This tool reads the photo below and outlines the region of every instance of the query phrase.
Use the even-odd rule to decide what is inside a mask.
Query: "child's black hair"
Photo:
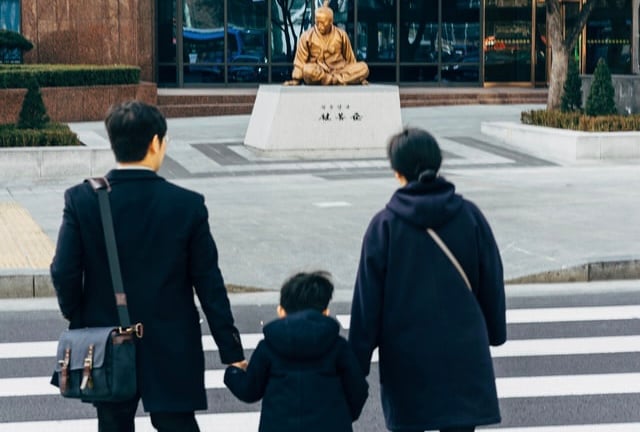
[[[327,309],[333,293],[334,287],[332,282],[330,273],[323,271],[315,271],[313,272],[300,272],[290,277],[283,285],[281,289],[280,302],[280,306],[289,314],[307,309],[313,309],[321,312]]]

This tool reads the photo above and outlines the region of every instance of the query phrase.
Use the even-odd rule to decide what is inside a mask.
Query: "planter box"
[[[481,132],[526,153],[546,159],[561,162],[574,162],[588,160],[632,159],[640,158],[640,132],[591,132],[573,131],[554,128],[527,125],[511,122],[482,122],[481,127]]]
[[[41,88],[44,103],[48,114],[52,121],[59,122],[96,121],[103,120],[106,112],[112,104],[132,99],[137,99],[152,104],[157,104],[157,88],[155,83],[144,83],[129,85],[115,85],[83,87],[47,87]],[[27,89],[0,89],[0,98],[3,102],[0,106],[0,124],[8,124],[17,122],[24,97]]]

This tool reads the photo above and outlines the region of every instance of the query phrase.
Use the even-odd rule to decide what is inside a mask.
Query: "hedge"
[[[49,123],[45,129],[19,129],[13,125],[0,125],[0,148],[15,147],[31,147],[74,146],[82,145],[77,136],[67,125],[56,123]]]
[[[570,112],[564,113],[559,111],[549,110],[534,110],[521,113],[521,122],[525,124],[572,130],[592,132],[609,132],[632,131],[640,131],[640,114],[628,115],[588,116],[584,114],[575,112]]]
[[[36,79],[40,87],[60,87],[83,86],[110,85],[138,84],[140,80],[140,67],[122,65],[112,66],[86,65],[55,65],[41,64],[27,65],[5,64],[0,66],[0,88],[24,88],[32,77]]]

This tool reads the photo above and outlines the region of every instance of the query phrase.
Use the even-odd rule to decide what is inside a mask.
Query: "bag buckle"
[[[93,383],[91,373],[93,365],[93,359],[94,345],[89,345],[87,355],[84,360],[83,376],[81,381],[80,390],[83,391],[88,387],[89,389],[93,388]]]
[[[119,327],[118,328],[118,333],[122,335],[126,335],[133,334],[140,340],[143,336],[144,331],[143,330],[143,324],[141,323],[137,323],[127,328]]]

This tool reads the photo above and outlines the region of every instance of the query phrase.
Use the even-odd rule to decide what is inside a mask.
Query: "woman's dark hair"
[[[429,133],[421,129],[415,128],[407,128],[402,132],[391,137],[387,148],[388,156],[392,169],[406,178],[408,182],[418,181],[425,182],[432,181],[436,177],[442,162],[442,155],[436,139]]]
[[[330,274],[325,271],[317,271],[309,273],[301,272],[294,275],[287,280],[283,285],[281,289],[280,306],[289,314],[307,309],[313,309],[322,312],[328,307],[334,288],[330,278]]]
[[[156,134],[161,141],[167,132],[167,125],[165,117],[156,107],[139,101],[134,100],[112,106],[107,113],[105,124],[116,161],[121,162],[138,162],[144,159],[149,145]]]

